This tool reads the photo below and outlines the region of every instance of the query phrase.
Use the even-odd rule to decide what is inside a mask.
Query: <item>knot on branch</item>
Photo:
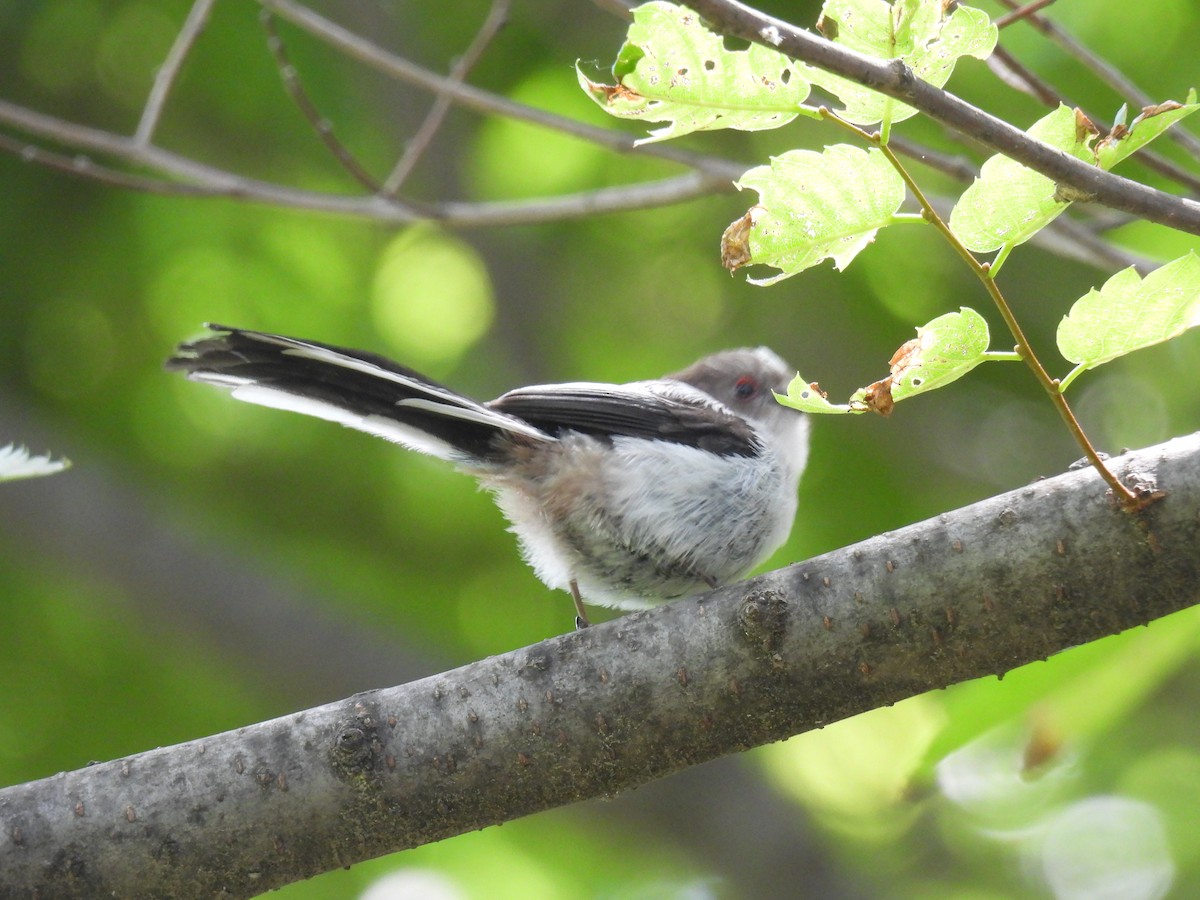
[[[766,653],[772,654],[776,652],[786,634],[788,603],[784,595],[772,590],[755,591],[743,601],[738,616],[743,633],[749,641]]]
[[[366,712],[361,705],[356,705],[357,714],[343,721],[333,730],[329,753],[330,764],[339,777],[346,779],[357,778],[383,768],[383,742],[379,734],[377,718]]]
[[[915,93],[915,88],[919,81],[913,71],[902,59],[896,58],[887,63],[887,67],[891,72],[898,90],[902,92],[905,97],[913,97]]]

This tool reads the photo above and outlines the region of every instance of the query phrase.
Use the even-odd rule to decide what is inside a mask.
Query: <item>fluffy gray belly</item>
[[[617,437],[609,443],[576,434],[549,450],[531,455],[526,464],[509,469],[504,477],[483,477],[519,536],[524,556],[550,587],[567,589],[573,579],[590,602],[626,609],[643,608],[736,580],[768,556],[785,540],[795,513],[795,485],[786,485],[782,467],[774,457],[719,456],[699,449],[666,442]]]

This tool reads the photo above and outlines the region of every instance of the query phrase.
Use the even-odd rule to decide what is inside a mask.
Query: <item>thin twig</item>
[[[1019,7],[1015,3],[1011,4],[1012,12],[995,20],[994,24],[1000,29],[1030,16],[1055,2],[1055,0],[1032,0],[1034,1]]]
[[[380,183],[357,160],[348,148],[334,135],[331,122],[319,112],[305,90],[296,69],[290,62],[285,43],[275,27],[275,18],[268,9],[260,11],[260,22],[268,36],[268,47],[277,65],[285,90],[319,138],[340,165],[360,184],[373,193],[380,192]]]
[[[39,165],[52,170],[110,186],[163,195],[213,196],[213,192],[205,186],[150,177],[122,171],[97,163],[85,155],[68,155],[45,149],[13,138],[0,132],[0,149],[19,157],[23,161]]]
[[[1098,236],[1092,229],[1065,215],[1056,218],[1034,236],[1030,242],[1061,257],[1075,259],[1108,271],[1115,271],[1132,266],[1143,276],[1161,265],[1162,261],[1135,254]]]
[[[691,152],[662,144],[635,145],[636,138],[610,129],[593,126],[503,97],[464,83],[457,84],[448,78],[392,53],[307,8],[290,0],[259,0],[260,4],[348,56],[390,76],[436,93],[444,93],[452,97],[457,104],[485,115],[496,115],[528,122],[580,138],[620,153],[634,152],[671,161],[705,173],[717,180],[735,181],[751,166]]]
[[[114,172],[82,156],[62,156],[4,136],[0,148],[32,162],[85,178],[166,194],[188,194],[260,202],[283,207],[403,224],[432,219],[460,228],[489,227],[519,224],[535,224],[668,205],[722,191],[733,192],[733,183],[697,171],[660,181],[613,187],[553,197],[517,201],[417,203],[378,196],[352,197],[290,187],[234,174],[154,146],[142,147],[131,138],[61,120],[0,99],[0,121],[35,136],[82,151],[97,153],[133,164],[146,166],[182,181],[156,180]]]
[[[134,136],[136,141],[144,146],[149,144],[163,112],[167,100],[186,58],[206,24],[215,0],[196,0],[193,5],[154,80]]]
[[[988,265],[979,261],[958,239],[896,155],[878,133],[870,133],[822,107],[821,112],[825,118],[838,124],[880,149],[904,182],[921,207],[923,217],[933,225],[978,278],[998,309],[1016,343],[1015,350],[1029,367],[1057,410],[1087,458],[1119,499],[1123,507],[1131,511],[1141,508],[1143,502],[1108,468],[1091,443],[1059,388],[1059,384],[1043,366],[992,275]]]
[[[428,113],[399,160],[384,182],[383,194],[395,197],[438,131],[453,101],[453,97],[447,92],[438,92]],[[507,20],[510,4],[509,0],[493,0],[486,18],[467,49],[454,65],[447,77],[454,83],[461,85],[484,51]]]
[[[988,67],[997,78],[1010,87],[1028,94],[1047,107],[1054,108],[1065,101],[1060,93],[1018,60],[1001,45],[997,44],[987,62]]]

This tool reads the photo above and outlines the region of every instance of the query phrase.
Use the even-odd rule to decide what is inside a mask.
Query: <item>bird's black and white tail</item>
[[[536,442],[553,441],[551,436],[519,418],[493,410],[381,356],[283,336],[209,324],[212,334],[182,345],[166,363],[167,369],[185,372],[189,379],[225,387],[238,399],[268,407],[289,410],[332,421],[453,462],[485,462],[495,459],[503,446],[515,440]]]

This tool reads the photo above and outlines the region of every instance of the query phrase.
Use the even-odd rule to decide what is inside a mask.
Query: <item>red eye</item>
[[[741,400],[747,400],[756,396],[759,392],[759,384],[756,378],[750,375],[743,375],[735,382],[734,393],[737,398]]]

